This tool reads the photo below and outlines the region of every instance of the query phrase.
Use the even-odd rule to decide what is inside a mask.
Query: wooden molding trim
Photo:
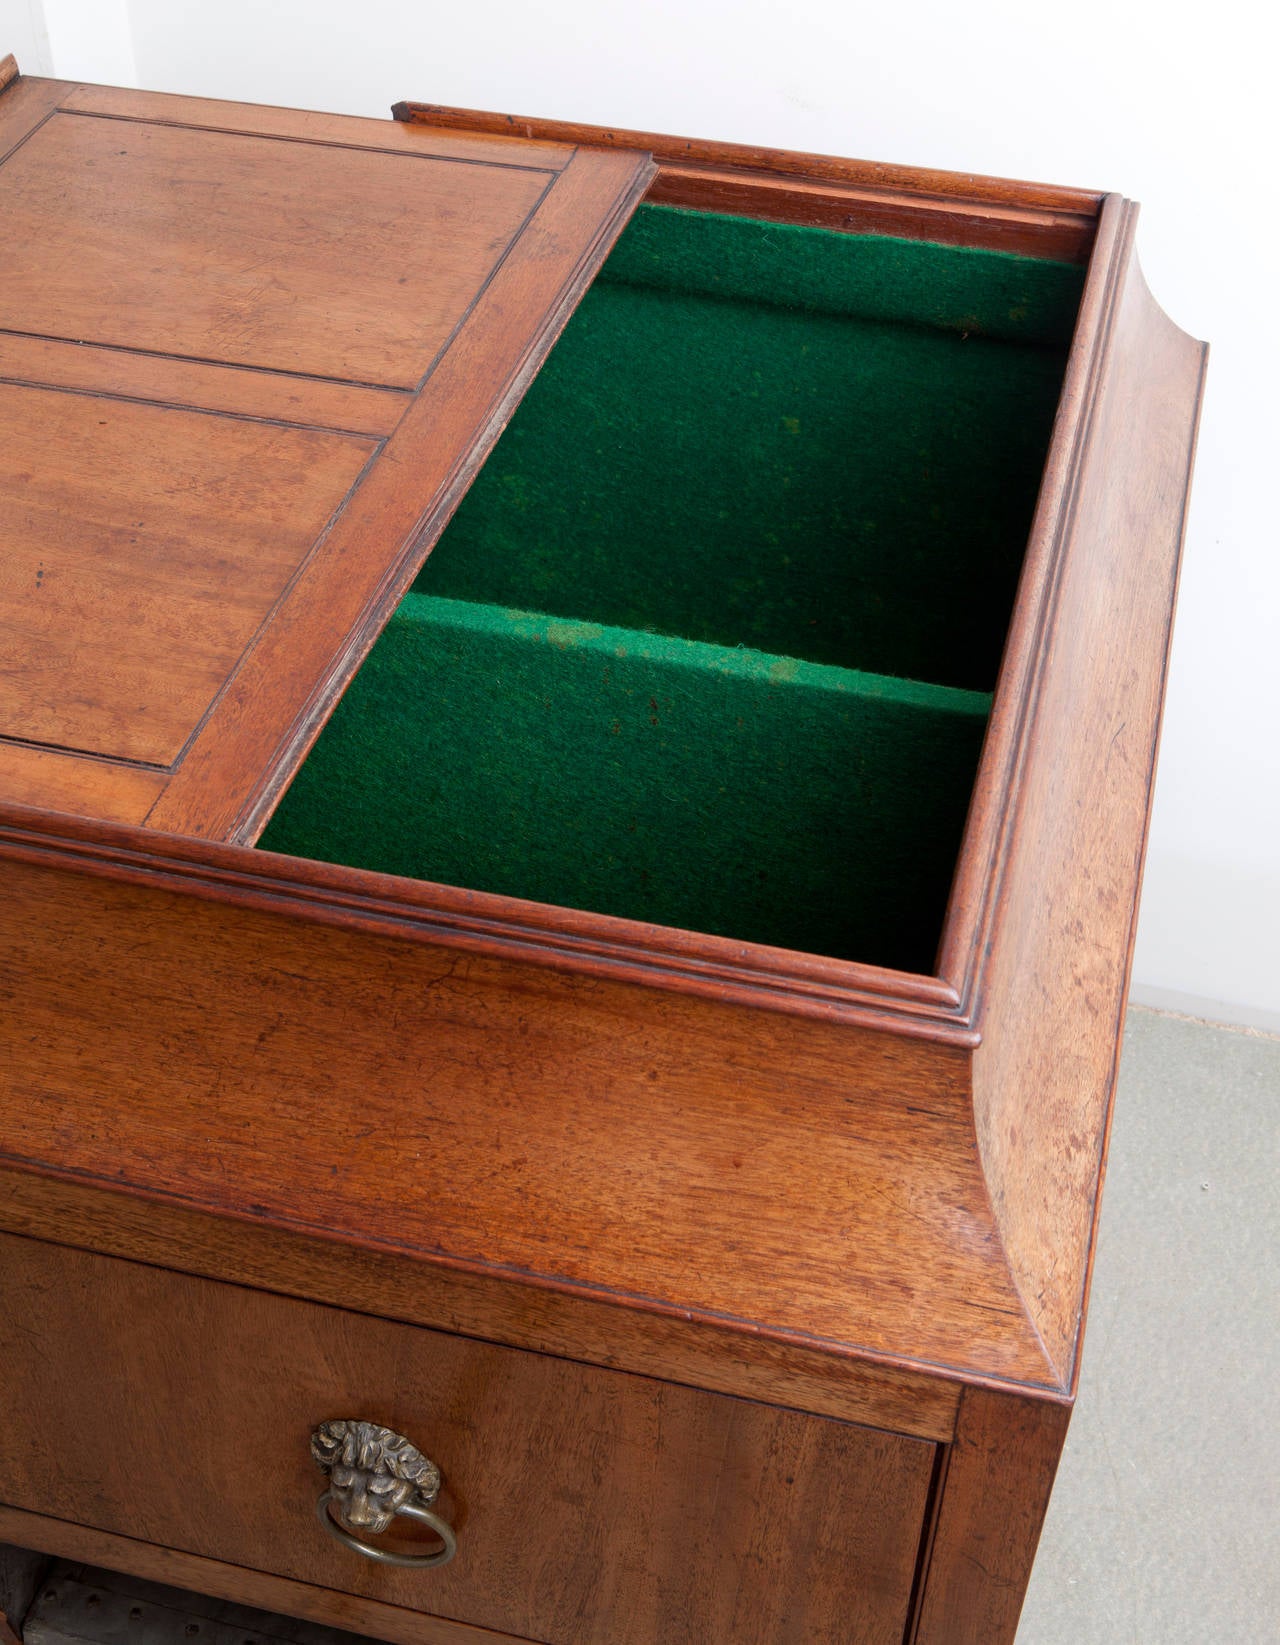
[[[1088,261],[1103,195],[1087,191],[721,142],[698,141],[666,135],[403,101],[392,108],[395,120],[430,132],[530,138],[652,154],[659,171],[648,197],[651,202],[706,211],[731,212],[848,232],[877,233],[1082,262]]]
[[[999,886],[1015,840],[1008,822],[1016,807],[1018,789],[1029,746],[1033,707],[1047,662],[1046,641],[1069,539],[1068,523],[1103,377],[1107,342],[1113,326],[1122,274],[1131,252],[1135,205],[1113,194],[1103,205],[1092,263],[1086,281],[1030,539],[993,704],[939,954],[941,974],[955,979],[967,1010],[977,1010],[986,952],[999,903]]]
[[[954,1435],[962,1384],[954,1380],[773,1341],[762,1333],[710,1326],[678,1315],[642,1315],[602,1300],[429,1264],[406,1265],[390,1254],[240,1219],[229,1218],[84,1182],[71,1182],[0,1163],[0,1230],[152,1265],[348,1310],[358,1294],[362,1310],[385,1318],[748,1399],[763,1401],[944,1443]]]
[[[119,824],[86,821],[0,801],[0,856],[32,862],[73,864],[82,871],[342,926],[457,947],[474,952],[826,1020],[838,1020],[966,1049],[978,1043],[950,985],[942,980],[586,913],[494,895],[176,836]]]
[[[400,1645],[523,1645],[516,1637],[260,1572],[57,1519],[0,1505],[0,1537],[60,1558],[86,1562],[217,1597],[372,1636]]]
[[[401,100],[392,106],[392,116],[397,122],[426,124],[438,129],[481,131],[538,141],[580,144],[649,152],[661,166],[717,167],[762,172],[789,177],[807,177],[947,200],[983,201],[1016,209],[1046,210],[1096,218],[1104,196],[1099,192],[949,171],[782,150],[761,146],[691,139],[672,135]]]

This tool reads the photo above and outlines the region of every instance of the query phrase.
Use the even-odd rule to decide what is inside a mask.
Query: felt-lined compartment
[[[432,593],[552,612],[981,690],[992,689],[1058,395],[1081,277],[1076,267],[984,252],[642,206],[585,298],[425,567],[418,587]]]
[[[1079,295],[1079,269],[999,254],[643,207],[623,237],[268,826],[264,847],[919,972],[931,969]]]
[[[343,699],[262,842],[271,848],[553,903],[847,957],[869,948],[889,964],[907,967],[929,955],[960,834],[989,701],[986,696],[741,650],[411,593]]]

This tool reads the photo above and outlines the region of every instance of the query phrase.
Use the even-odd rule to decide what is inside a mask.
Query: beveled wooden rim
[[[1094,255],[1086,281],[1015,602],[1015,614],[1006,642],[938,955],[938,974],[953,980],[965,1015],[974,1010],[981,987],[984,945],[995,916],[1004,869],[1013,846],[1018,794],[1032,739],[1040,682],[1045,668],[1062,567],[1068,545],[1089,430],[1103,384],[1124,274],[1130,264],[1137,205],[1113,194],[1103,203]]]
[[[0,801],[0,857],[49,866],[69,866],[104,877],[172,889],[211,899],[415,941],[440,942],[490,957],[518,960],[811,1016],[850,1020],[962,1046],[976,1045],[976,1036],[955,1016],[956,992],[943,980],[480,892],[146,829],[134,825],[94,821]]]
[[[1104,195],[1094,191],[745,145],[405,101],[391,110],[402,129],[439,137],[452,134],[649,153],[658,171],[647,198],[651,203],[829,228],[841,232],[876,234],[1087,263]]]
[[[734,143],[506,113],[474,110],[405,99],[392,105],[392,118],[401,123],[429,125],[434,129],[502,134],[527,140],[590,145],[649,152],[660,165],[711,166],[870,187],[945,201],[982,201],[1023,212],[1054,211],[1095,219],[1105,197],[1102,192],[1019,180]]]

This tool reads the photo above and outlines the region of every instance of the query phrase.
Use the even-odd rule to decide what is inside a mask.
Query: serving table
[[[990,1644],[1011,1641],[1074,1396],[1205,353],[1154,306],[1133,256],[1135,207],[1120,196],[402,104],[383,122],[36,80],[0,69],[0,1011],[0,1540],[415,1645]]]

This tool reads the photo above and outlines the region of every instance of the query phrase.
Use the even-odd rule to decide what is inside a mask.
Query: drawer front
[[[902,1640],[935,1451],[933,1444],[619,1372],[604,1370],[14,1237],[0,1235],[0,1385],[5,1417],[0,1437],[0,1499],[11,1505],[220,1561],[557,1645],[673,1645],[685,1641],[883,1645]],[[323,1420],[362,1417],[402,1432],[439,1465],[445,1480],[438,1507],[457,1532],[457,1558],[442,1568],[411,1570],[378,1565],[330,1540],[314,1515],[324,1480],[309,1456],[309,1435]]]

